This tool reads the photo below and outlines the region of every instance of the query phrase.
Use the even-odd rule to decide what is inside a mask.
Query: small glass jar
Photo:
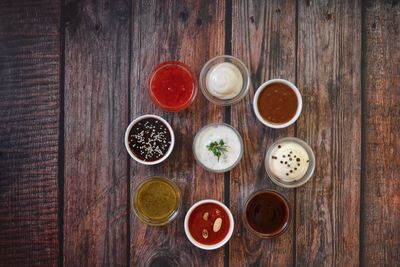
[[[199,80],[200,88],[204,96],[211,102],[215,104],[223,106],[232,105],[237,103],[243,99],[247,94],[249,90],[250,86],[250,73],[248,69],[244,63],[239,59],[235,57],[227,55],[221,55],[223,56],[218,56],[211,59],[204,65],[201,71]],[[237,67],[240,72],[242,76],[243,82],[242,87],[239,93],[235,97],[227,99],[222,99],[217,97],[210,93],[207,87],[207,81],[206,83],[208,73],[213,67],[217,65],[226,62],[230,63]]]
[[[181,193],[175,182],[167,178],[158,176],[153,176],[147,178],[138,185],[134,191],[132,197],[132,204],[133,210],[137,217],[145,224],[153,226],[160,226],[168,224],[176,218],[181,207]],[[154,216],[150,215],[151,209],[156,207],[159,208],[160,206],[164,206],[166,210],[162,216]],[[160,190],[160,187],[164,187],[163,191]]]
[[[306,183],[313,176],[315,168],[315,156],[312,149],[307,143],[300,139],[295,137],[287,137],[285,138],[281,138],[271,145],[267,151],[265,158],[265,168],[268,175],[271,180],[276,184],[283,187],[288,188],[295,188],[300,186]],[[304,148],[308,155],[309,159],[309,165],[307,170],[305,174],[300,179],[290,182],[285,181],[276,176],[271,169],[269,163],[270,158],[271,160],[271,154],[275,147],[285,142],[293,142],[299,145]]]
[[[291,219],[291,211],[289,203],[287,199],[283,195],[278,192],[274,190],[266,189],[262,189],[255,192],[250,195],[245,204],[243,215],[243,220],[245,225],[249,230],[251,232],[257,236],[261,238],[270,239],[275,238],[281,235],[286,232],[289,227]],[[264,233],[259,231],[252,227],[248,217],[248,213],[249,205],[253,199],[262,194],[268,194],[274,197],[280,201],[284,205],[286,214],[284,221],[279,229],[273,232],[268,233]]]
[[[158,106],[163,109],[170,112],[178,112],[183,110],[190,106],[190,105],[194,100],[197,95],[197,82],[196,77],[187,65],[178,61],[166,61],[156,66],[150,76],[148,84],[148,93],[153,102]],[[183,97],[185,93],[184,99],[185,98],[184,102],[179,103],[179,98]],[[155,90],[156,86],[161,86],[164,90]],[[177,101],[177,103],[166,103],[166,101]]]
[[[193,153],[196,160],[202,167],[211,172],[218,173],[223,173],[229,171],[235,167],[240,161],[243,155],[244,148],[243,141],[243,140],[239,132],[234,128],[230,125],[225,123],[210,123],[199,130],[195,135],[192,147]],[[238,143],[239,143],[237,147],[239,151],[238,154],[237,159],[229,166],[225,168],[221,169],[213,169],[205,165],[200,158],[198,154],[198,151],[197,146],[199,146],[200,139],[203,132],[211,128],[211,129],[218,127],[226,127],[230,129],[235,135],[238,139]],[[207,144],[202,144],[205,145]]]

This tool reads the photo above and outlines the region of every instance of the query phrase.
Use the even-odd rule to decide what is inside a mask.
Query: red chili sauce
[[[297,110],[298,104],[297,96],[293,90],[288,86],[282,83],[273,83],[264,88],[260,94],[257,103],[258,109],[262,117],[266,120],[273,123],[285,123],[291,120],[295,115]]]
[[[224,239],[228,233],[230,225],[229,217],[224,209],[220,206],[214,203],[205,203],[195,208],[191,214],[189,218],[189,230],[193,238],[198,242],[205,245],[213,245],[218,243]],[[213,227],[214,223],[217,218],[222,218],[222,224],[220,229],[217,233],[213,231]],[[204,228],[207,232],[207,238],[203,238],[203,234]],[[208,216],[207,220],[203,219],[205,212],[208,212]]]
[[[149,92],[154,102],[167,111],[179,111],[185,109],[191,103],[195,96],[195,84],[193,76],[188,67],[183,63],[175,61],[168,61],[157,66],[152,75],[149,84]]]

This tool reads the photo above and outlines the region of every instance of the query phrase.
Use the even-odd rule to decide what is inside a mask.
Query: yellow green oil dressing
[[[169,217],[177,210],[179,203],[179,192],[169,182],[162,178],[155,177],[148,180],[141,185],[138,189],[136,198],[138,211],[142,214],[141,215],[152,221],[161,223],[168,220]]]

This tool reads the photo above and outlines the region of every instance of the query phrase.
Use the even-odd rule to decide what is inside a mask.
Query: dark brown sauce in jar
[[[282,233],[286,230],[289,223],[289,206],[285,198],[279,194],[273,191],[269,190],[264,190],[266,191],[261,191],[251,196],[247,203],[245,213],[247,223],[254,231],[262,236],[271,237],[276,236]]]
[[[273,83],[264,88],[260,94],[257,102],[257,106],[261,116],[266,120],[270,122],[280,124],[285,123],[289,121],[295,116],[298,106],[298,100],[296,95],[294,91],[288,86],[282,83],[276,82],[278,83]]]

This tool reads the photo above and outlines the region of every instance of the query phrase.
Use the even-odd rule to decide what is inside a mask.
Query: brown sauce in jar
[[[263,90],[260,94],[257,102],[257,106],[261,116],[266,120],[270,122],[280,124],[285,123],[289,121],[295,116],[298,106],[298,100],[296,95],[294,91],[288,86],[282,83],[277,82],[269,85],[265,88]]]
[[[285,199],[277,193],[270,191],[265,191],[257,193],[251,197],[246,206],[245,214],[248,225],[255,231],[263,235],[267,235],[272,236],[278,235],[283,232],[287,228],[289,221],[289,207]]]

